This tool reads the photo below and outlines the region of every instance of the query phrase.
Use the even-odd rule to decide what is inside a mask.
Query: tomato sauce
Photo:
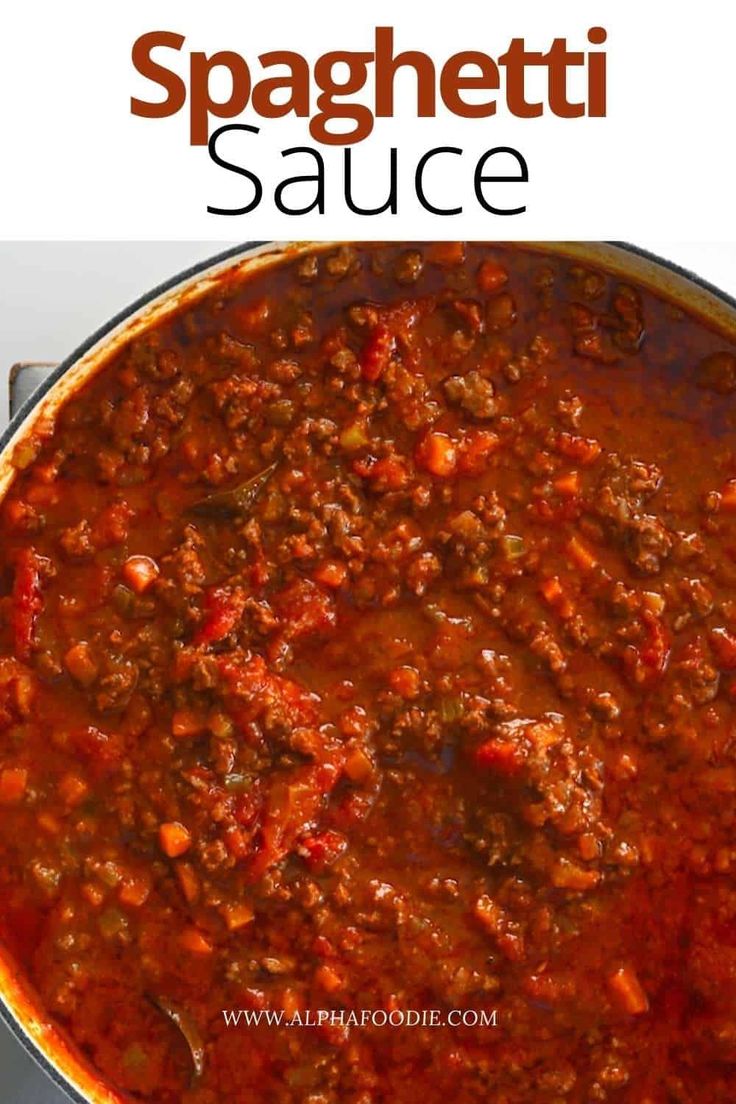
[[[18,473],[0,511],[0,931],[53,1018],[119,1093],[156,1104],[381,1104],[499,1103],[727,1104],[736,1078],[736,805],[736,345],[694,316],[608,274],[522,247],[425,243],[319,249],[252,278],[233,280],[119,351],[60,411],[53,431],[18,446]],[[437,1026],[288,1025],[287,1020],[315,1011],[439,1010]],[[229,1027],[222,1010],[280,1012],[284,1021]],[[450,1025],[451,1010],[497,1013],[496,1026]]]

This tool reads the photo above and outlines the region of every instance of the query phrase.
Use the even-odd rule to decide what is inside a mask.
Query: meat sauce
[[[736,346],[695,317],[610,275],[520,248],[447,243],[333,248],[301,256],[254,278],[231,280],[166,323],[134,339],[61,408],[53,431],[16,446],[17,476],[0,509],[0,931],[52,1017],[118,1093],[157,1104],[441,1104],[598,1104],[726,1104],[736,1085]],[[335,1016],[317,1026],[289,1022],[317,1012],[385,1012],[437,1010],[436,1025],[390,1026]],[[273,1022],[230,1027],[223,1010],[270,1011]],[[451,1010],[487,1015],[488,1023],[449,1024]]]

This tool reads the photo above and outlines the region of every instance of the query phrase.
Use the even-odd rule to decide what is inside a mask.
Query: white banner
[[[279,0],[271,4],[166,0],[127,4],[40,1],[5,5],[0,85],[4,163],[0,184],[0,237],[8,239],[139,238],[162,239],[361,238],[668,238],[716,240],[733,236],[734,148],[732,132],[734,8],[721,0],[703,0],[697,5],[585,0],[526,0],[502,5],[455,0],[450,4],[375,3],[361,8],[335,0]],[[366,137],[347,146],[321,143],[321,128],[364,126],[371,128]],[[168,114],[157,119],[131,113],[132,98],[150,115],[162,101]],[[263,117],[281,101],[293,108],[281,118]],[[385,37],[376,40],[376,28],[393,28],[393,43]],[[382,214],[360,214],[353,210],[384,207]],[[200,142],[224,126],[209,148]],[[280,91],[269,91],[266,80],[282,81]],[[393,118],[384,114],[393,89]],[[335,91],[345,79],[355,92]],[[140,38],[165,31],[165,40]],[[131,54],[138,41],[138,70]]]

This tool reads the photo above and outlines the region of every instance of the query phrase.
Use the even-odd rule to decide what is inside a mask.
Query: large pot
[[[17,447],[31,432],[48,432],[61,405],[128,341],[213,289],[222,281],[230,277],[263,270],[286,259],[317,248],[328,248],[335,243],[284,243],[262,242],[244,244],[178,275],[132,304],[100,329],[53,371],[44,385],[23,406],[0,437],[0,501],[10,487],[16,471]],[[16,1038],[60,1089],[79,1104],[124,1104],[127,1098],[102,1083],[98,1073],[47,1016],[32,989],[5,948],[0,944],[0,1014]],[[541,243],[525,243],[525,248],[566,257],[604,269],[628,281],[642,285],[703,319],[715,328],[736,339],[736,299],[673,264],[624,243]]]

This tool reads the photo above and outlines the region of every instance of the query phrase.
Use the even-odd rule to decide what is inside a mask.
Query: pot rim
[[[57,384],[88,357],[90,374],[104,365],[116,349],[157,322],[155,306],[160,306],[165,317],[213,288],[240,264],[245,268],[260,256],[267,268],[311,250],[323,250],[342,243],[331,241],[248,241],[228,248],[181,271],[135,299],[98,328],[68,355],[17,411],[0,434],[0,503],[12,482],[16,471],[9,458],[10,448],[29,431],[41,427],[46,405],[52,408],[47,433],[53,425],[54,413],[86,378],[82,372],[65,393],[56,394]],[[0,1019],[34,1062],[74,1104],[123,1104],[131,1098],[106,1085],[91,1063],[46,1014],[29,981],[0,942]],[[653,292],[680,305],[687,287],[700,289],[702,305],[690,308],[694,314],[719,329],[736,328],[736,297],[682,266],[634,244],[617,241],[595,242],[507,242],[497,244],[563,256],[615,272],[614,260],[619,256],[624,267],[635,257],[643,265],[628,278],[650,287]],[[584,249],[603,246],[604,257],[585,258]],[[675,277],[674,287],[666,282],[663,289],[653,277],[657,275]],[[716,310],[717,319],[708,317],[706,306]],[[652,269],[651,279],[647,281],[646,268]]]

